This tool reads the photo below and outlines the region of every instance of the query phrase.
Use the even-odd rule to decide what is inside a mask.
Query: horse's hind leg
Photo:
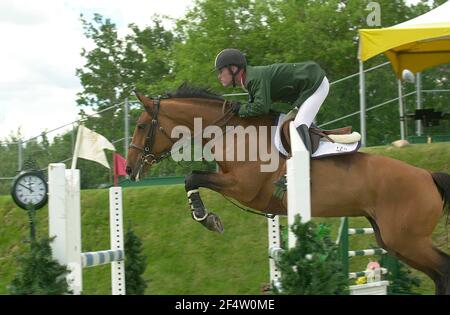
[[[407,243],[400,244],[398,240],[401,239],[399,236],[395,237],[396,241],[392,241],[388,234],[383,238],[379,227],[375,220],[369,217],[367,217],[373,228],[377,243],[391,255],[403,261],[410,266],[425,273],[434,281],[436,288],[436,294],[443,294],[450,295],[450,256],[433,246],[432,242],[430,238],[424,238],[415,241],[412,237],[408,238],[402,237],[403,239],[407,239]]]
[[[374,231],[374,234],[378,245],[387,251],[392,255],[396,255],[395,254],[391,249],[387,248],[387,247],[383,240],[381,236],[380,230],[375,220],[369,217],[366,217],[370,223]]]
[[[399,180],[400,174],[391,175],[398,180],[383,184],[384,190],[378,191],[379,197],[376,201],[376,206],[368,212],[375,221],[379,228],[382,240],[388,250],[395,252],[397,257],[412,267],[426,274],[434,281],[436,288],[436,294],[450,294],[450,256],[434,247],[432,241],[432,234],[442,215],[443,203],[440,195],[429,174],[424,171],[411,170],[418,174],[408,179]],[[386,187],[397,187],[401,183],[403,189],[397,189],[396,195],[388,191]]]
[[[383,238],[388,248],[391,248],[395,252],[395,256],[409,265],[414,268],[425,273],[434,281],[436,289],[436,294],[450,294],[450,285],[449,281],[450,269],[450,258],[449,256],[433,246],[432,242],[430,237],[418,239],[413,239],[415,237],[403,236],[403,243],[393,242],[389,239],[385,237]]]
[[[409,265],[425,273],[434,281],[436,289],[436,294],[443,295],[450,295],[450,256],[433,246],[430,238],[414,245],[413,254],[411,251],[402,253],[398,255],[400,259],[404,261]]]
[[[450,295],[450,255],[447,254],[438,249],[436,249],[440,254],[446,261],[446,264],[443,276],[442,277],[442,287],[441,289],[442,293],[440,294]]]

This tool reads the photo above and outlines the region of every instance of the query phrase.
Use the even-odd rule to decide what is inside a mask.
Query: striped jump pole
[[[57,236],[51,245],[54,258],[62,264],[67,265],[70,272],[67,276],[67,282],[73,294],[78,295],[82,293],[82,268],[111,263],[112,295],[125,295],[125,280],[123,226],[122,191],[121,187],[113,187],[109,188],[110,216],[110,249],[99,251],[81,253],[80,177],[79,169],[66,170],[63,163],[49,164],[49,237]]]
[[[124,254],[123,250],[104,250],[106,251],[85,252],[81,254],[82,267],[89,267],[101,265],[111,263],[117,261],[122,261],[124,258]]]
[[[359,250],[349,250],[348,246],[349,242],[349,236],[356,235],[365,235],[374,234],[373,228],[348,228],[348,218],[342,218],[341,221],[340,235],[339,239],[341,244],[341,253],[343,261],[344,272],[347,274],[349,279],[355,279],[359,277],[367,277],[375,275],[375,281],[359,285],[352,285],[349,287],[351,295],[386,295],[387,291],[388,281],[381,281],[381,276],[388,273],[388,268],[382,268],[372,271],[349,272],[349,257],[364,256],[383,255],[388,252],[382,248],[378,248]]]
[[[387,251],[381,248],[375,248],[373,249],[358,250],[352,251],[348,251],[348,257],[363,256],[369,256],[386,254],[387,252]]]
[[[371,272],[372,271],[362,271],[360,272],[350,272],[349,275],[349,279],[354,279],[365,276],[369,276]],[[380,275],[384,275],[388,273],[388,270],[385,268],[380,268],[379,271]]]
[[[348,231],[348,235],[363,234],[373,234],[374,232],[373,228],[349,228]]]

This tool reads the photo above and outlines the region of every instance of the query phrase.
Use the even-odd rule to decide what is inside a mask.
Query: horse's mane
[[[191,86],[186,83],[184,83],[175,91],[167,93],[168,98],[202,98],[219,100],[223,101],[224,99],[223,97],[215,93],[210,89],[208,88],[203,88]]]

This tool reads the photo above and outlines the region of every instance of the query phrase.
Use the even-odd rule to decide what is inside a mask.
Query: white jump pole
[[[71,271],[67,277],[69,287],[73,292],[73,294],[81,294],[82,286],[81,247],[81,230],[80,207],[80,174],[79,170],[66,170],[65,164],[61,163],[49,164],[49,237],[57,236],[51,244],[53,255],[61,264],[67,265],[68,269]]]
[[[269,258],[269,266],[270,284],[278,288],[280,287],[280,281],[281,273],[279,269],[277,268],[276,263],[277,256],[282,250],[280,240],[279,215],[272,218],[268,218],[268,236]]]
[[[81,253],[81,227],[80,204],[80,172],[76,169],[66,170],[63,163],[49,164],[49,237],[57,236],[51,244],[53,255],[60,263],[68,266],[70,272],[67,278],[68,284],[73,293],[77,295],[82,294],[82,268],[111,263],[112,287],[112,295],[125,295],[125,282],[124,249],[122,207],[122,192],[121,187],[113,187],[109,188],[110,212],[110,244],[111,248],[107,250]]]
[[[291,230],[295,217],[300,214],[302,223],[305,223],[311,220],[311,207],[310,184],[310,155],[302,141],[297,131],[293,122],[291,122],[289,127],[290,129],[290,137],[292,157],[287,160],[287,183],[288,205],[288,225],[289,229],[288,244],[288,248],[294,248],[297,239]]]
[[[288,209],[288,227],[289,231],[288,238],[288,248],[294,248],[296,243],[296,238],[291,229],[293,223],[296,215],[300,214],[302,223],[310,221],[311,217],[310,177],[310,156],[297,131],[292,121],[289,125],[291,145],[292,157],[287,160],[287,187]],[[281,274],[276,265],[276,261],[279,253],[283,251],[280,244],[279,216],[268,219],[268,236],[270,279],[270,283],[279,287]]]
[[[110,211],[110,247],[112,251],[122,251],[122,258],[111,262],[112,290],[112,295],[120,295],[125,294],[125,272],[124,249],[123,223],[122,194],[122,187],[112,187],[109,189]]]

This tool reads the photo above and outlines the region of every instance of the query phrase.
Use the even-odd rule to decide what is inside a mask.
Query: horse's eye
[[[146,124],[139,124],[137,127],[141,130],[145,130],[146,126]]]

